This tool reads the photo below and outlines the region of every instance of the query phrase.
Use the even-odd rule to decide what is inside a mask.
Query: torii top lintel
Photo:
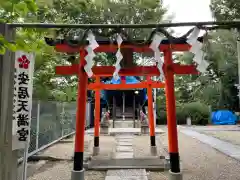
[[[46,43],[50,46],[55,46],[56,50],[59,52],[74,53],[79,52],[79,49],[84,46],[88,45],[88,42],[86,41],[80,45],[78,41],[77,40],[73,40],[59,39],[54,40],[50,38],[45,38]],[[171,40],[162,40],[160,47],[159,45],[160,51],[170,50],[173,51],[187,51],[190,49],[190,45],[186,42],[186,38],[174,38]],[[121,45],[121,48],[130,48],[135,52],[151,52],[153,51],[149,48],[150,42],[144,43],[145,41],[141,40],[137,40],[134,44],[129,41],[124,40]],[[117,45],[116,41],[105,40],[103,41],[97,41],[99,45],[100,46],[93,51],[97,52],[116,52],[117,48],[118,48]],[[202,41],[203,37],[199,37],[197,40]]]
[[[58,39],[54,40],[50,38],[45,38],[46,43],[51,46],[55,46],[55,47],[58,52],[73,53],[79,53],[80,49],[88,45],[87,41],[80,46],[78,41],[62,39]],[[122,68],[119,72],[119,76],[140,76],[142,75],[159,76],[159,69],[155,66],[136,66],[129,68]],[[159,47],[161,51],[188,51],[191,46],[186,42],[186,38],[174,38],[171,40],[163,40]],[[123,41],[120,48],[129,48],[136,52],[153,52],[149,47],[149,43],[142,43],[145,41],[137,41],[137,44],[134,44],[128,41]],[[194,65],[182,65],[174,63],[171,66],[171,68],[175,74],[199,74]],[[112,76],[114,71],[114,66],[93,66],[92,68],[94,76],[107,77]],[[100,46],[93,51],[97,52],[116,52],[117,48],[117,42],[105,41],[97,41]],[[56,66],[56,74],[63,75],[71,75],[78,74],[79,68],[77,64],[74,64],[70,66]],[[202,41],[202,37],[200,37],[198,41]],[[165,69],[164,66],[163,64],[163,69]]]

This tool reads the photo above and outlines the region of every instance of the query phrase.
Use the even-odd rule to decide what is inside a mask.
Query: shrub
[[[158,110],[157,113],[157,124],[160,125],[167,124],[167,112],[164,110]],[[176,114],[177,124],[186,124],[186,116],[182,110],[182,108],[180,107],[176,107]]]
[[[192,124],[197,125],[204,125],[208,124],[209,116],[209,110],[208,106],[200,102],[193,102],[189,103],[186,103],[181,106],[177,106],[176,109],[176,114],[177,124],[186,124],[186,120],[188,116],[189,117],[192,119]],[[163,124],[167,124],[167,114],[166,110],[164,110],[158,109],[157,114],[157,124],[161,125]]]
[[[181,106],[177,107],[176,108],[176,116],[177,124],[178,124],[182,125],[180,124],[186,124],[186,120],[187,116],[184,110],[183,111],[183,107],[179,107]]]
[[[184,104],[183,109],[183,113],[185,114],[186,118],[189,117],[192,119],[192,124],[199,125],[204,125],[208,124],[209,118],[210,112],[209,114],[209,109],[207,105],[197,101],[198,102],[193,102]]]
[[[165,110],[158,110],[157,113],[157,122],[155,122],[159,125],[162,125],[167,124],[167,115]]]

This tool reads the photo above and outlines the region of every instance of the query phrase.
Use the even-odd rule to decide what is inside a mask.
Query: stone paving
[[[132,146],[132,142],[124,141],[119,141],[118,144],[120,146]]]
[[[190,128],[197,131],[240,131],[240,126],[238,125],[216,125],[200,126],[193,125],[191,126],[180,126],[183,127]]]
[[[141,134],[141,128],[109,128],[109,134],[111,135],[124,134],[128,133],[135,134]],[[157,128],[155,130],[156,134],[160,134],[165,132],[161,130],[163,129]],[[94,134],[94,129],[90,129],[85,132],[90,135]]]
[[[204,143],[207,144],[213,148],[229,156],[238,160],[240,160],[240,146],[232,144],[233,143],[226,142],[210,136],[205,135],[187,128],[182,128],[180,131],[185,134],[192,137],[193,138],[195,138]]]
[[[125,170],[119,169],[121,170],[108,170],[106,175],[105,180],[148,180],[146,170],[144,169],[133,169]]]
[[[211,136],[215,137],[216,138],[236,145],[240,145],[240,132],[239,134],[240,129],[240,125],[219,125],[201,126],[197,126],[193,125],[195,126],[181,126],[179,127],[183,127],[202,133]]]
[[[145,169],[120,169],[116,170],[108,170],[106,175],[105,180],[148,180],[147,176],[146,171]],[[133,148],[133,136],[131,135],[119,135],[117,136],[116,137],[117,144],[116,146],[116,150],[115,159],[130,159],[134,157]]]
[[[132,140],[133,142],[133,136],[131,135],[119,135],[115,137],[115,138],[117,142],[116,149],[115,159],[120,159],[133,158],[134,154],[133,156],[133,145]],[[122,146],[122,143],[126,143],[129,145],[125,145],[123,144]]]
[[[207,135],[212,136],[221,140],[237,145],[240,145],[240,135],[239,131],[201,131],[199,132]]]

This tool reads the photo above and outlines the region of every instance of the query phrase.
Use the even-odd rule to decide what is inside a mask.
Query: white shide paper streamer
[[[163,67],[163,63],[164,63],[161,58],[161,54],[159,48],[159,46],[164,38],[164,37],[157,34],[155,34],[153,38],[152,42],[149,47],[154,51],[154,56],[157,63],[157,66],[159,70],[160,74],[159,80],[162,81],[166,80],[165,79],[164,73],[162,67]]]
[[[85,48],[88,54],[85,57],[85,59],[87,63],[84,67],[86,74],[87,72],[88,77],[92,77],[93,73],[92,71],[93,63],[93,58],[97,55],[94,53],[94,49],[95,49],[99,46],[97,42],[93,33],[89,31],[87,39],[89,41],[89,45]]]
[[[113,78],[116,80],[120,78],[119,77],[118,72],[119,72],[121,68],[120,63],[123,58],[122,54],[120,50],[120,47],[123,41],[123,40],[120,34],[117,36],[118,51],[117,49],[116,58],[117,60],[115,64],[115,70],[113,74]]]
[[[194,54],[194,56],[193,61],[197,63],[197,70],[202,73],[206,72],[207,66],[208,68],[209,64],[204,58],[204,52],[202,50],[203,45],[202,43],[198,41],[198,36],[200,32],[200,29],[197,27],[195,27],[193,31],[189,37],[188,36],[187,43],[191,45],[191,47],[189,51]]]

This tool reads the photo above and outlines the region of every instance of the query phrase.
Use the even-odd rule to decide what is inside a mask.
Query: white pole
[[[22,180],[27,180],[27,173],[28,159],[28,153],[29,145],[29,141],[27,141],[25,147],[24,152],[23,163],[23,167]]]
[[[39,128],[40,114],[40,99],[37,104],[37,117],[36,132],[36,151],[39,147]]]
[[[28,159],[28,152],[30,143],[31,129],[31,120],[32,104],[32,99],[33,85],[33,81],[34,65],[34,60],[35,58],[33,54],[32,56],[32,62],[30,66],[31,71],[29,73],[29,77],[31,77],[30,82],[29,93],[30,97],[29,110],[29,115],[30,119],[29,124],[29,133],[28,138],[25,145],[24,155],[23,160],[23,169],[22,180],[27,180],[27,175]]]
[[[156,107],[157,103],[156,100],[157,102],[157,98],[156,94],[157,90],[158,89],[154,88],[154,107],[153,105],[154,109],[154,119],[155,129],[156,127],[156,120],[157,118],[156,109],[157,105]],[[154,81],[156,81],[157,77],[156,79],[156,75],[154,78]]]
[[[61,132],[62,137],[64,134],[63,125],[65,113],[65,111],[64,107],[65,103],[63,101],[62,104],[62,113],[61,120],[62,118],[61,123],[61,129],[62,127]],[[87,117],[87,112],[86,115]],[[87,105],[86,107],[88,107]],[[87,108],[86,109],[87,111]],[[87,125],[87,124],[86,123],[86,125]]]
[[[125,120],[125,93],[123,91],[123,120]]]
[[[238,28],[237,33],[237,47],[238,61],[238,86],[240,86],[240,32]],[[239,94],[239,105],[240,103],[240,88],[238,88],[239,92],[238,96]],[[240,104],[239,107],[240,109]]]

